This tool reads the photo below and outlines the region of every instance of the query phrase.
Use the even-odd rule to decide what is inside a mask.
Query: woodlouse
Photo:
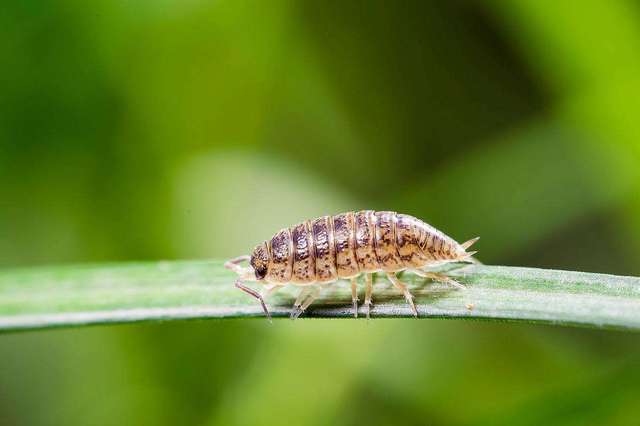
[[[406,285],[398,279],[396,274],[401,271],[408,270],[422,277],[448,283],[459,288],[465,287],[443,273],[430,272],[424,269],[450,262],[469,261],[475,252],[466,251],[479,237],[467,241],[461,244],[421,220],[409,215],[386,211],[365,210],[356,212],[348,212],[306,221],[280,231],[269,240],[258,245],[250,256],[240,256],[225,263],[225,267],[237,273],[239,277],[234,285],[259,300],[267,317],[272,318],[263,299],[280,287],[290,284],[303,287],[294,304],[290,318],[296,318],[318,297],[321,287],[341,279],[350,279],[354,316],[358,315],[357,277],[364,273],[366,282],[365,299],[366,314],[369,318],[373,285],[372,272],[383,272],[395,287],[402,292],[413,312],[414,316],[418,315],[412,296]],[[258,292],[245,286],[243,281],[257,281],[265,284],[264,289]],[[243,267],[239,265],[246,260],[251,266]]]

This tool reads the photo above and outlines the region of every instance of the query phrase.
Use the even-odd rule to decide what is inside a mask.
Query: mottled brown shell
[[[402,264],[413,267],[420,267],[433,258],[424,253],[420,244],[424,244],[427,240],[427,228],[423,222],[411,216],[402,214],[396,214],[396,245]]]
[[[420,268],[438,262],[461,259],[466,255],[465,249],[452,239],[419,219],[411,216],[388,211],[377,212],[366,210],[322,217],[279,231],[268,241],[256,247],[249,262],[255,271],[257,279],[275,283],[311,284],[318,282],[332,282],[339,278],[350,278],[365,272],[383,271],[394,272],[410,268]]]
[[[291,281],[294,283],[304,283],[313,282],[316,280],[315,269],[315,251],[313,235],[310,231],[309,225],[306,221],[291,228],[291,232],[293,244],[293,272]]]
[[[375,228],[374,211],[367,210],[358,212],[355,215],[356,248],[355,249],[357,262],[360,270],[363,271],[372,271],[377,270],[379,266],[377,260],[374,241],[375,237]]]
[[[337,276],[336,264],[335,257],[334,236],[332,224],[330,216],[325,216],[312,221],[312,233],[314,241],[316,259],[315,266],[316,280],[319,282],[329,282],[335,280]]]
[[[347,213],[340,214],[333,217],[334,241],[336,257],[336,270],[340,278],[348,278],[359,274],[360,270],[357,263],[355,255],[355,236],[354,215],[352,211]]]
[[[291,280],[293,263],[293,253],[291,241],[290,229],[283,229],[273,236],[271,240],[268,243],[271,256],[271,260],[267,276],[267,280],[275,282],[288,282]]]
[[[374,217],[376,221],[374,246],[376,254],[377,261],[383,271],[397,271],[405,268],[401,261],[397,248],[395,235],[396,229],[396,214],[393,212],[376,212]]]

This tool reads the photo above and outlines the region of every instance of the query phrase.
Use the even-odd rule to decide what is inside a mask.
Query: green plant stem
[[[0,271],[0,331],[129,322],[206,318],[230,318],[261,317],[263,313],[258,301],[233,287],[235,275],[223,268],[221,261],[177,261],[161,262],[41,267]],[[500,266],[473,265],[450,271],[450,275],[467,286],[466,290],[460,290],[406,273],[401,278],[410,285],[421,318],[469,318],[523,321],[611,328],[640,329],[640,278],[587,273]],[[353,318],[349,284],[342,281],[325,288],[320,299],[309,308],[304,317]],[[371,317],[413,317],[402,295],[381,276],[376,276]],[[298,289],[288,285],[266,301],[274,317],[287,317]],[[359,318],[364,318],[364,308],[360,305]],[[261,287],[259,283],[247,283],[255,288]],[[363,301],[362,285],[358,293]]]

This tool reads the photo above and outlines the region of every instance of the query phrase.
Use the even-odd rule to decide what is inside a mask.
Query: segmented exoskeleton
[[[278,288],[288,284],[303,286],[294,304],[291,318],[297,318],[318,296],[322,286],[340,279],[350,279],[354,312],[357,318],[357,277],[364,273],[366,282],[365,301],[366,313],[369,318],[372,292],[372,272],[383,272],[395,287],[401,291],[416,317],[418,313],[407,285],[399,280],[396,273],[407,269],[420,276],[448,283],[459,288],[463,286],[445,274],[426,271],[425,268],[457,261],[468,261],[475,252],[466,251],[478,238],[473,239],[461,244],[424,222],[412,216],[388,211],[366,211],[348,212],[307,221],[281,230],[270,239],[258,245],[250,256],[241,256],[225,263],[225,267],[240,274],[235,286],[260,300],[267,318],[271,318],[263,298]],[[260,293],[243,285],[243,281],[257,281],[267,284]],[[238,264],[249,260],[250,266],[242,267]]]

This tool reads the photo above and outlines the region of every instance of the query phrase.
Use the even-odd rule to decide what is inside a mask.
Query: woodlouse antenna
[[[250,260],[250,256],[246,255],[242,255],[242,256],[237,257],[226,262],[225,261],[224,267],[237,273],[237,274],[241,274],[243,273],[243,269],[239,264],[243,262],[248,261]]]
[[[272,323],[272,318],[262,297],[259,293],[243,285],[240,280],[235,281],[235,286],[241,290],[259,300],[261,304],[265,314],[270,322]]]

